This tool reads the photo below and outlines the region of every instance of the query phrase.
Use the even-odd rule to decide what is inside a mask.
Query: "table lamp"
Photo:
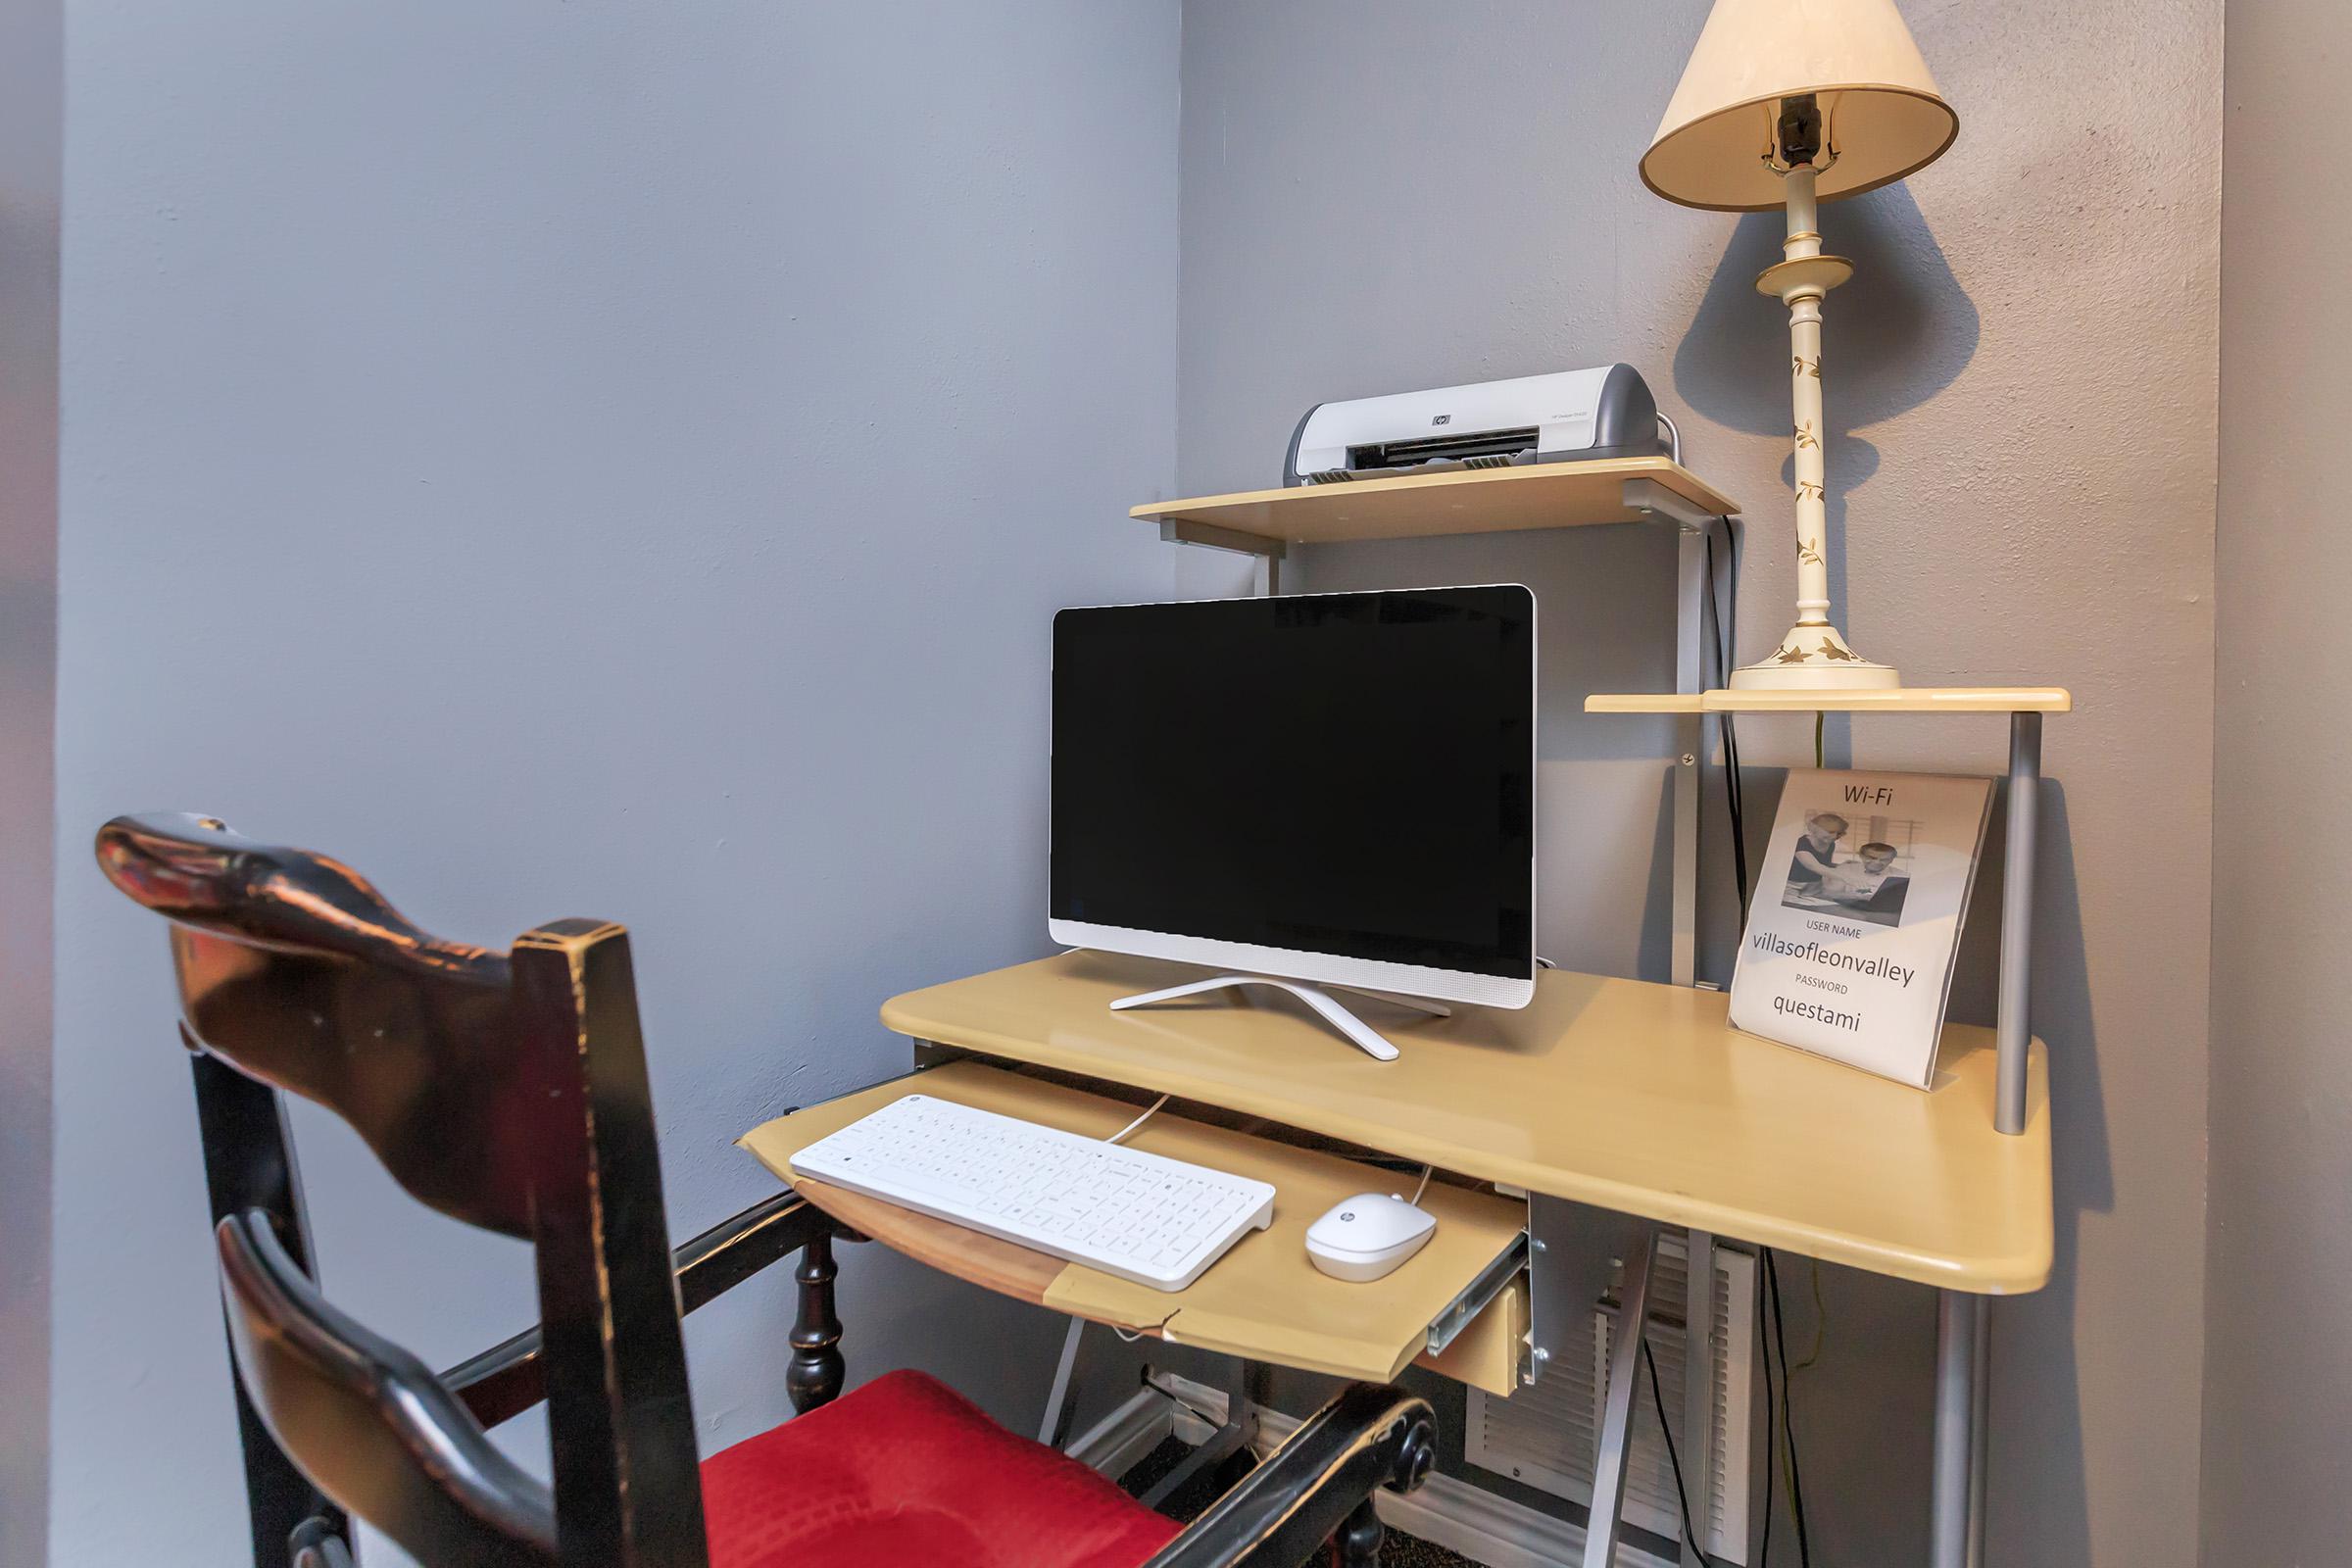
[[[1853,274],[1850,261],[1823,253],[1816,206],[1893,182],[1933,161],[1952,143],[1958,125],[1892,0],[1717,0],[1640,170],[1645,185],[1667,200],[1697,208],[1741,212],[1787,208],[1784,259],[1758,276],[1757,288],[1785,302],[1790,320],[1798,588],[1796,623],[1767,661],[1733,672],[1732,688],[1853,689],[1896,687],[1897,672],[1855,654],[1829,618],[1821,326],[1823,298]]]

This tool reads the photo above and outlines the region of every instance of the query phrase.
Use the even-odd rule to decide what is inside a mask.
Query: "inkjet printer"
[[[1665,454],[1654,401],[1642,378],[1627,364],[1317,405],[1308,411],[1295,432],[1284,473],[1285,486],[1331,483],[1406,473],[1503,467],[1539,463]]]

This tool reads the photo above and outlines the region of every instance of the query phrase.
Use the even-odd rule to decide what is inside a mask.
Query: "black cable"
[[[1738,879],[1740,920],[1744,924],[1751,888],[1744,831],[1744,777],[1734,713],[1725,712],[1719,720],[1725,750],[1727,786],[1730,792],[1735,841],[1735,868]],[[1734,663],[1739,591],[1739,550],[1737,534],[1729,516],[1722,518],[1726,540],[1728,608],[1719,617],[1719,667],[1724,684],[1728,687]]]
[[[1767,1413],[1767,1465],[1763,1528],[1756,1568],[1768,1568],[1772,1528],[1778,1493],[1773,1484],[1780,1457],[1777,1436],[1777,1408],[1771,1352],[1764,1313],[1760,1308],[1756,1320],[1757,1348],[1764,1374]]]
[[[1781,1418],[1792,1509],[1798,1537],[1800,1564],[1809,1568],[1809,1536],[1792,1417],[1791,1393],[1786,1343],[1785,1317],[1783,1313],[1775,1253],[1769,1248],[1762,1250],[1773,1323],[1773,1334],[1781,1365],[1782,1409]]]
[[[1717,589],[1713,529],[1705,533],[1707,607],[1715,621],[1714,651],[1719,681],[1728,687],[1733,658],[1733,635],[1737,620],[1738,569],[1737,535],[1728,515],[1717,519],[1724,525],[1727,586]],[[1740,919],[1744,926],[1748,898],[1749,879],[1744,832],[1743,784],[1734,716],[1728,712],[1717,715],[1724,763],[1725,797],[1731,831],[1734,869],[1740,902]]]
[[[1694,1528],[1678,1453],[1664,1405],[1654,1358],[1644,1333],[1640,1342],[1643,1360],[1648,1371],[1653,1404],[1669,1458],[1678,1496],[1685,1541],[1690,1543],[1698,1556],[1701,1568],[1714,1568],[1714,1560],[1708,1556]]]

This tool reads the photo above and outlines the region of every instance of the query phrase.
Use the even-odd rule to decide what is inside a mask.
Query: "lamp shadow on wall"
[[[1847,508],[1881,468],[1881,453],[1854,428],[1905,413],[1930,401],[1955,380],[1974,356],[1981,336],[1980,318],[1908,190],[1900,183],[1822,208],[1826,250],[1852,260],[1856,273],[1825,305],[1828,551],[1833,618],[1852,632],[1846,612]],[[1792,418],[1788,385],[1788,328],[1786,309],[1754,288],[1755,275],[1781,259],[1786,220],[1778,211],[1740,216],[1674,358],[1675,388],[1693,411],[1725,427],[1787,442]],[[1793,503],[1785,497],[1748,519],[1769,529],[1768,561],[1780,559]],[[1747,597],[1771,636],[1784,630],[1787,595],[1761,588]],[[1832,766],[1850,754],[1850,719],[1833,714],[1829,729]],[[1863,652],[1900,664],[1899,652],[1867,643]],[[1793,494],[1792,456],[1782,464],[1782,484]],[[1769,573],[1747,584],[1784,585],[1788,573]]]
[[[2083,1216],[2113,1211],[2115,1193],[2067,797],[2060,780],[2041,781],[2034,991],[2038,1016],[2069,1022],[2065,1037],[2049,1042],[2056,1227],[2051,1280],[2041,1292],[1997,1306],[1993,1316],[1991,1494],[1995,1498],[2034,1478],[2059,1501],[2037,1515],[2034,1541],[2006,1539],[2001,1508],[1991,1508],[1986,1559],[2085,1562],[2090,1554],[2080,1373],[2074,1335]],[[1909,192],[1900,184],[1823,207],[1825,249],[1852,260],[1857,272],[1824,307],[1832,615],[1851,631],[1845,612],[1848,502],[1861,497],[1866,533],[1874,525],[1868,491],[1883,463],[1879,449],[1855,431],[1928,404],[1955,382],[1980,346],[1981,318]],[[1747,518],[1763,525],[1762,569],[1742,573],[1747,624],[1773,636],[1787,624],[1793,460],[1788,458],[1788,323],[1785,309],[1753,288],[1756,274],[1780,258],[1786,220],[1775,212],[1740,216],[1674,356],[1674,386],[1694,413],[1734,431],[1769,438],[1782,449],[1782,495]],[[1984,848],[1948,1016],[1989,1024],[1994,1012],[2005,809]],[[1826,765],[1852,766],[1851,715],[1830,714],[1824,730]],[[1882,1455],[1823,1452],[1826,1471],[1849,1461],[1852,1485],[1865,1485]],[[1882,647],[1876,630],[1864,634],[1863,652],[1901,664],[1903,649]],[[2035,1425],[1999,1419],[2000,1408],[2044,1408],[2050,1416]],[[1771,797],[1770,770],[1749,769],[1751,796]],[[1858,1280],[1853,1288],[1874,1293],[1907,1290],[1882,1280]],[[1888,1295],[1879,1308],[1895,1318],[1903,1307]],[[1900,540],[1883,535],[1870,542],[1882,554]]]

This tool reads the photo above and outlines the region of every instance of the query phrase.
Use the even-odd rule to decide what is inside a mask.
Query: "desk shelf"
[[[2067,712],[2073,708],[2070,691],[2055,687],[1962,686],[1853,690],[1798,690],[1717,689],[1684,694],[1592,694],[1584,703],[1587,713],[1677,714],[1795,712],[1966,712],[1970,713]]]
[[[1463,470],[1252,491],[1150,504],[1131,509],[1134,519],[1192,525],[1269,541],[1318,543],[1502,531],[1638,521],[1647,514],[1627,503],[1627,482],[1648,480],[1698,515],[1739,514],[1740,506],[1678,464],[1660,456],[1533,465],[1505,469]]]

